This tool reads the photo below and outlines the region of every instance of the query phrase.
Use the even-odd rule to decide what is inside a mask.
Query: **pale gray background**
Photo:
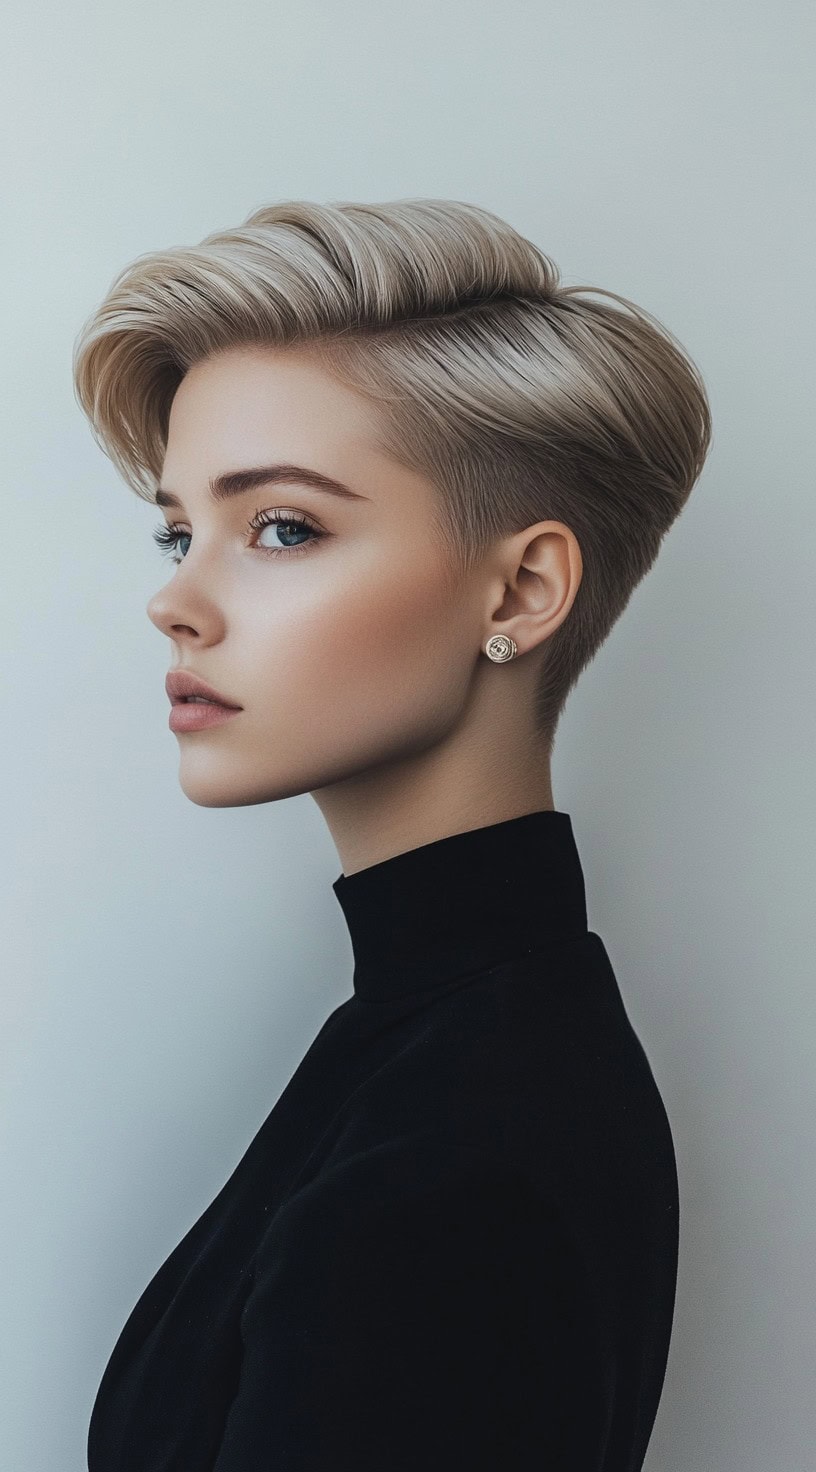
[[[668,1106],[681,1176],[681,1255],[674,1339],[647,1472],[804,1472],[814,1466],[816,1345],[816,1008],[814,1004],[814,414],[813,8],[806,2],[507,3],[184,3],[53,4],[7,16],[2,67],[3,606],[2,830],[11,883],[4,886],[1,1070],[3,1100],[0,1466],[12,1472],[79,1472],[97,1382],[126,1316],[153,1273],[225,1181],[329,1012],[350,993],[351,948],[331,886],[341,865],[312,798],[234,810],[199,809],[181,793],[163,683],[171,647],[148,620],[144,605],[169,572],[149,534],[159,518],[120,483],[74,403],[69,362],[76,332],[119,270],[141,252],[197,240],[275,199],[365,200],[436,194],[475,201],[504,216],[553,255],[567,283],[591,282],[633,297],[668,324],[703,368],[716,434],[705,472],[651,574],[571,698],[552,768],[556,807],[571,814],[586,873],[590,924],[603,938]]]

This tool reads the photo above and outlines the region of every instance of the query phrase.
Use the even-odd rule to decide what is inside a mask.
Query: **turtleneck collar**
[[[354,951],[354,994],[362,1000],[385,1001],[434,989],[459,977],[587,932],[584,877],[568,813],[540,810],[497,823],[448,836],[391,857],[347,876],[342,873],[332,885],[344,915]]]

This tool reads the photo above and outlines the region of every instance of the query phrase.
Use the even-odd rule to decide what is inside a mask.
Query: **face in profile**
[[[485,588],[452,579],[446,551],[431,527],[437,493],[431,483],[375,448],[376,406],[332,377],[302,350],[233,349],[197,364],[185,375],[172,402],[161,489],[176,502],[163,508],[167,555],[178,559],[171,577],[148,603],[148,616],[169,641],[168,670],[187,670],[241,709],[220,724],[178,733],[181,787],[191,800],[205,806],[246,805],[329,788],[414,756],[444,739],[464,710],[485,630]],[[318,488],[297,472],[216,501],[208,482],[228,473],[278,465],[303,468],[345,485],[348,496]]]

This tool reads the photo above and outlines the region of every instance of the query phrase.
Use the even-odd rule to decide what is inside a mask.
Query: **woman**
[[[125,1324],[100,1384],[89,1428],[89,1472],[378,1472],[441,1468],[629,1472],[642,1466],[662,1387],[673,1315],[678,1243],[677,1174],[668,1117],[600,938],[587,927],[584,881],[569,815],[555,809],[549,773],[555,729],[569,691],[620,615],[698,479],[711,437],[708,402],[698,371],[664,327],[623,297],[560,283],[554,263],[491,212],[457,201],[423,199],[374,204],[279,202],[194,246],[144,255],[120,275],[79,336],[74,360],[77,395],[98,439],[131,489],[166,513],[155,534],[177,568],[147,610],[171,644],[167,684],[184,793],[203,806],[236,806],[310,792],[325,816],[344,869],[334,884],[354,952],[353,994],[330,1014],[226,1185],[156,1273]]]

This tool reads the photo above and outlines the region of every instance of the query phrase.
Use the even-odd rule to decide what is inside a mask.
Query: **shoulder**
[[[324,1165],[312,1179],[293,1192],[278,1212],[259,1255],[259,1268],[271,1265],[275,1273],[285,1261],[290,1276],[301,1263],[313,1293],[320,1282],[329,1294],[342,1282],[353,1295],[353,1285],[380,1281],[397,1284],[403,1301],[443,1280],[448,1292],[453,1278],[486,1289],[485,1272],[505,1287],[517,1264],[539,1258],[547,1243],[569,1252],[569,1235],[558,1207],[524,1169],[482,1150],[454,1141],[446,1131],[427,1132],[407,1131],[397,1137],[379,1142]]]
[[[384,1178],[397,1184],[401,1168],[410,1175],[415,1153],[428,1180],[437,1168],[442,1179],[457,1162],[462,1185],[488,1170],[505,1172],[506,1183],[527,1181],[537,1193],[565,1203],[593,1198],[598,1208],[624,1212],[645,1194],[674,1199],[677,1188],[673,1141],[666,1111],[647,1057],[628,1016],[601,938],[590,933],[577,942],[535,954],[475,977],[417,1013],[391,1054],[348,1100],[323,1144],[322,1163],[329,1168],[346,1159],[381,1161]]]
[[[598,1119],[625,1130],[638,1127],[660,1102],[650,1067],[625,1010],[617,982],[600,938],[589,932],[578,939],[505,962],[467,980],[416,1009],[401,1031],[397,1045],[350,1099],[345,1122],[351,1130],[383,1127],[385,1136],[413,1126],[430,1133],[442,1130],[502,1158],[509,1142],[530,1131],[536,1148],[545,1145],[549,1132],[564,1133],[584,1119],[591,1135]]]
[[[323,1212],[369,1219],[373,1228],[391,1214],[425,1216],[429,1211],[461,1213],[478,1207],[489,1212],[497,1201],[529,1204],[540,1192],[530,1175],[514,1162],[497,1157],[484,1148],[460,1139],[444,1126],[433,1130],[405,1129],[389,1138],[378,1137],[355,1149],[338,1151],[326,1159],[317,1173],[290,1195],[287,1206],[299,1220],[312,1215],[317,1202]]]

